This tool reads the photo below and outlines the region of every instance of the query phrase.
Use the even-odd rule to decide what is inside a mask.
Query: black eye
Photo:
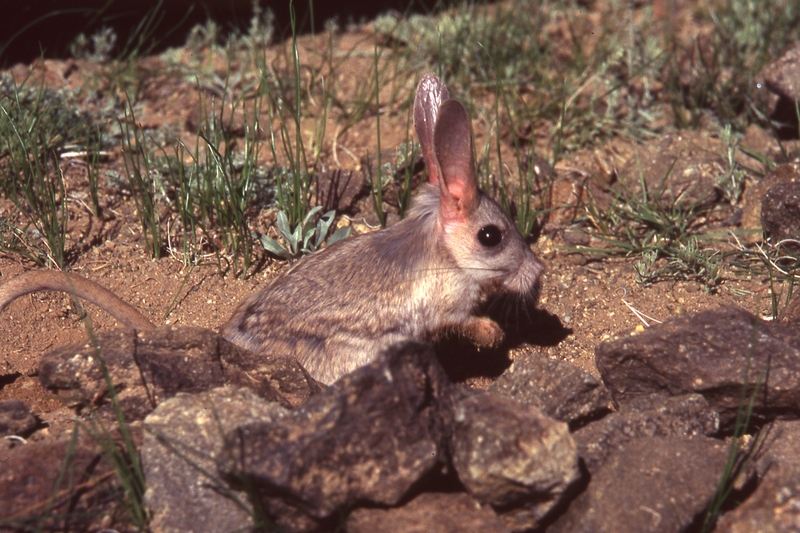
[[[485,247],[496,247],[502,240],[502,232],[496,225],[490,225],[481,228],[477,234],[478,241]]]

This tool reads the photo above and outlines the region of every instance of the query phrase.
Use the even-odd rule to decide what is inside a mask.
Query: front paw
[[[470,340],[474,344],[479,347],[496,347],[501,344],[504,338],[504,333],[497,323],[485,317],[472,317],[467,324],[458,328],[457,331],[462,335]]]

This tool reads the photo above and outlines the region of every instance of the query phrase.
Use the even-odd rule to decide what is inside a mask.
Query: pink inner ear
[[[447,170],[443,169],[443,174],[449,176],[449,180],[443,188],[447,191],[448,195],[453,197],[454,200],[461,201],[465,198],[464,197],[469,195],[469,191],[464,179],[454,179],[453,175],[462,171],[463,169],[459,168],[455,169],[450,166]]]
[[[440,213],[443,219],[447,222],[461,221],[466,219],[475,208],[475,196],[472,191],[467,182],[462,179],[450,179],[446,182],[443,178],[440,182]],[[442,171],[442,175],[453,177],[454,173],[460,172],[462,170],[450,168]]]
[[[434,144],[436,157],[441,173],[439,181],[441,196],[441,211],[443,216],[450,219],[467,217],[478,207],[479,195],[474,165],[473,147],[468,113],[462,104],[455,100],[445,100],[439,110],[439,115],[434,134]]]

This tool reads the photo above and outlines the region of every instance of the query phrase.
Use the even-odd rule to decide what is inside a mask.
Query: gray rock
[[[616,338],[599,344],[596,348],[596,363],[605,383],[617,403],[624,404],[637,397],[658,393],[677,395],[695,392],[703,395],[712,409],[720,413],[721,427],[726,428],[732,424],[742,404],[742,389],[746,385],[748,398],[759,385],[759,393],[755,396],[754,415],[769,419],[777,416],[788,419],[800,417],[800,330],[793,325],[766,322],[741,309],[734,307],[722,307],[714,310],[672,319],[638,334]],[[749,360],[749,370],[744,381]]]
[[[403,506],[396,508],[360,508],[351,513],[347,522],[347,533],[460,533],[466,532],[475,533],[510,533],[497,516],[490,506],[481,504],[465,493],[423,493]]]
[[[229,480],[245,480],[258,490],[267,513],[274,516],[296,513],[280,525],[291,531],[305,531],[317,527],[296,517],[301,515],[309,519],[322,521],[357,502],[395,506],[423,476],[442,467],[446,449],[439,403],[447,400],[446,393],[450,385],[430,346],[408,342],[392,348],[374,362],[353,372],[273,424],[267,421],[244,425],[228,434],[227,438],[235,458],[220,468]]]
[[[709,407],[708,403],[700,394],[688,394],[680,396],[664,398],[663,396],[645,397],[624,406],[617,412],[611,414],[576,431],[573,435],[580,455],[583,459],[590,473],[594,473],[603,463],[608,455],[612,454],[622,445],[632,440],[642,437],[692,437],[700,435],[708,436],[719,431],[719,414]]]
[[[451,432],[451,450],[453,465],[461,481],[472,496],[478,500],[504,510],[501,516],[508,529],[517,531],[536,527],[544,516],[563,499],[568,490],[580,477],[577,450],[566,423],[556,421],[546,416],[534,407],[503,397],[486,393],[465,393],[455,404]]]
[[[560,421],[571,423],[599,417],[611,410],[611,396],[599,379],[567,363],[536,353],[528,353],[516,359],[509,368],[487,390],[492,393],[512,398],[517,401],[531,405],[539,409],[545,414]]]
[[[800,181],[791,183],[778,184],[769,189],[763,197],[762,202],[761,215],[763,228],[773,244],[785,241],[784,246],[789,249],[800,250]]]
[[[128,421],[141,420],[161,402],[180,392],[199,392],[227,384],[238,384],[252,389],[268,401],[277,401],[288,407],[303,400],[320,389],[295,360],[284,357],[271,358],[267,355],[244,352],[212,331],[199,328],[164,327],[151,331],[118,330],[99,335],[97,340],[102,360],[110,375]],[[75,394],[75,402],[102,405],[108,393],[101,365],[91,342],[62,347],[45,354],[40,362],[40,381],[45,388]]]
[[[23,401],[12,399],[10,400],[0,401],[0,437],[11,435],[20,436],[25,436],[31,432],[36,426],[37,422]]]
[[[706,506],[715,490],[724,470],[728,449],[724,443],[704,437],[688,439],[673,438],[643,437],[624,444],[618,448],[592,477],[587,489],[569,507],[565,513],[548,529],[548,533],[616,533],[624,531],[658,533],[672,533],[685,530]]]
[[[162,403],[144,419],[145,436],[141,452],[141,457],[147,488],[145,500],[152,513],[151,529],[163,533],[200,533],[227,532],[253,526],[255,514],[245,492],[233,490],[218,476],[217,467],[219,462],[231,454],[224,441],[224,435],[236,427],[255,421],[275,421],[286,415],[288,411],[277,403],[264,401],[251,390],[229,386],[194,394],[181,393]]]

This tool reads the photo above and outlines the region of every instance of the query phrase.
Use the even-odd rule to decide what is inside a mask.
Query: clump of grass
[[[297,32],[294,8],[290,1],[290,18],[292,39],[291,56],[293,91],[291,96],[280,90],[281,84],[264,60],[260,61],[260,68],[262,76],[261,88],[272,105],[268,106],[270,118],[269,127],[269,145],[274,161],[285,160],[291,173],[290,180],[284,180],[281,173],[277,173],[277,200],[279,209],[287,214],[290,225],[296,225],[306,218],[309,208],[309,193],[314,165],[308,161],[301,127],[302,107],[303,97],[301,93],[301,67],[297,44]],[[293,138],[284,120],[279,115],[279,129],[276,135],[273,125],[274,111],[288,108],[291,112],[290,118],[294,128]]]
[[[242,101],[232,103],[228,127],[221,127],[215,121],[217,111],[202,114],[206,119],[204,131],[198,134],[204,142],[203,151],[205,163],[194,169],[199,190],[198,205],[202,227],[207,228],[212,221],[221,230],[220,235],[224,248],[230,252],[235,271],[241,259],[241,272],[245,272],[250,268],[253,252],[253,243],[246,215],[246,209],[256,190],[256,183],[259,177],[258,160],[261,147],[259,117],[262,99],[256,96],[249,111]],[[245,126],[242,152],[235,152],[229,148],[233,142],[232,133],[233,114],[240,104]],[[224,121],[223,115],[226,104],[224,98],[219,107],[219,120]],[[196,146],[196,157],[200,156],[200,146]]]
[[[67,193],[59,164],[59,155],[68,150],[78,149],[85,151],[100,144],[99,132],[92,124],[93,117],[79,111],[64,92],[57,92],[45,86],[43,76],[39,81],[30,76],[18,84],[9,76],[0,77],[0,191],[12,201],[27,220],[3,220],[4,233],[0,240],[3,249],[18,253],[39,264],[63,268],[68,261],[66,246],[67,224]]]
[[[573,250],[603,256],[613,256],[642,257],[634,266],[642,284],[649,284],[665,280],[692,280],[702,282],[710,292],[717,287],[722,277],[722,254],[712,247],[702,245],[719,239],[719,235],[705,235],[699,230],[713,206],[696,201],[688,204],[666,201],[663,184],[654,194],[648,194],[643,182],[643,191],[641,199],[622,187],[606,208],[593,201],[587,202],[584,220],[594,229],[587,231],[590,236],[604,243],[606,247],[596,248],[586,246],[578,247]]]
[[[722,276],[722,255],[719,251],[712,249],[704,249],[700,245],[697,237],[691,237],[685,243],[680,241],[668,244],[661,248],[655,248],[642,254],[642,259],[635,263],[634,268],[641,284],[647,285],[666,280],[699,280],[710,290],[714,289],[720,281]]]
[[[488,9],[480,4],[463,3],[459,9],[445,12],[438,17],[412,15],[406,20],[398,21],[396,17],[388,15],[378,18],[374,25],[377,32],[392,35],[404,42],[413,43],[421,57],[430,57],[432,64],[438,66],[438,75],[467,88],[474,83],[485,85],[492,83],[496,74],[501,80],[537,79],[537,68],[547,56],[547,52],[540,47],[537,38],[549,20],[547,16],[530,16],[535,9],[530,2],[516,1],[511,8]],[[497,64],[502,66],[502,72],[494,71]],[[541,15],[547,11],[543,9],[536,15]]]
[[[720,139],[724,149],[722,156],[726,163],[727,170],[717,181],[717,186],[724,196],[732,205],[736,205],[739,201],[743,192],[747,175],[745,171],[737,161],[736,157],[739,146],[739,136],[732,132],[730,124],[720,129]]]
[[[237,274],[246,273],[253,261],[253,240],[248,221],[248,209],[255,204],[266,205],[275,197],[275,180],[281,173],[260,168],[259,158],[262,145],[260,119],[263,97],[259,89],[251,96],[237,95],[230,84],[234,82],[229,76],[222,80],[218,98],[216,91],[209,95],[200,87],[199,112],[200,121],[194,146],[186,146],[182,141],[162,135],[146,135],[136,126],[131,103],[126,106],[126,120],[121,124],[124,160],[128,179],[127,187],[131,190],[148,250],[155,259],[163,254],[165,221],[175,216],[179,223],[171,228],[168,236],[171,240],[173,231],[180,231],[183,263],[193,263],[202,255],[204,246],[210,245],[221,273],[231,266]],[[242,123],[241,129],[233,122],[240,119]]]
[[[125,110],[125,118],[119,125],[123,131],[123,142],[122,151],[126,174],[128,178],[128,184],[134,200],[146,248],[151,258],[156,259],[161,258],[163,247],[161,232],[161,217],[157,200],[158,184],[151,170],[153,156],[141,127],[136,124],[133,107],[129,100]]]
[[[236,273],[246,272],[250,267],[253,253],[251,232],[248,222],[249,207],[269,205],[275,198],[275,175],[278,171],[259,168],[258,162],[260,147],[258,119],[260,100],[256,100],[251,111],[244,114],[245,128],[243,141],[234,137],[232,125],[233,113],[242,103],[234,104],[229,117],[224,116],[225,102],[218,106],[212,101],[209,108],[203,107],[201,114],[203,118],[195,145],[190,149],[180,141],[175,141],[171,154],[162,147],[162,155],[156,159],[157,175],[162,176],[166,193],[163,199],[176,215],[180,223],[172,228],[181,232],[184,262],[192,262],[202,255],[202,247],[207,244],[211,245],[220,272],[227,270],[222,257],[228,257]],[[241,151],[229,149],[235,144],[244,144]]]

